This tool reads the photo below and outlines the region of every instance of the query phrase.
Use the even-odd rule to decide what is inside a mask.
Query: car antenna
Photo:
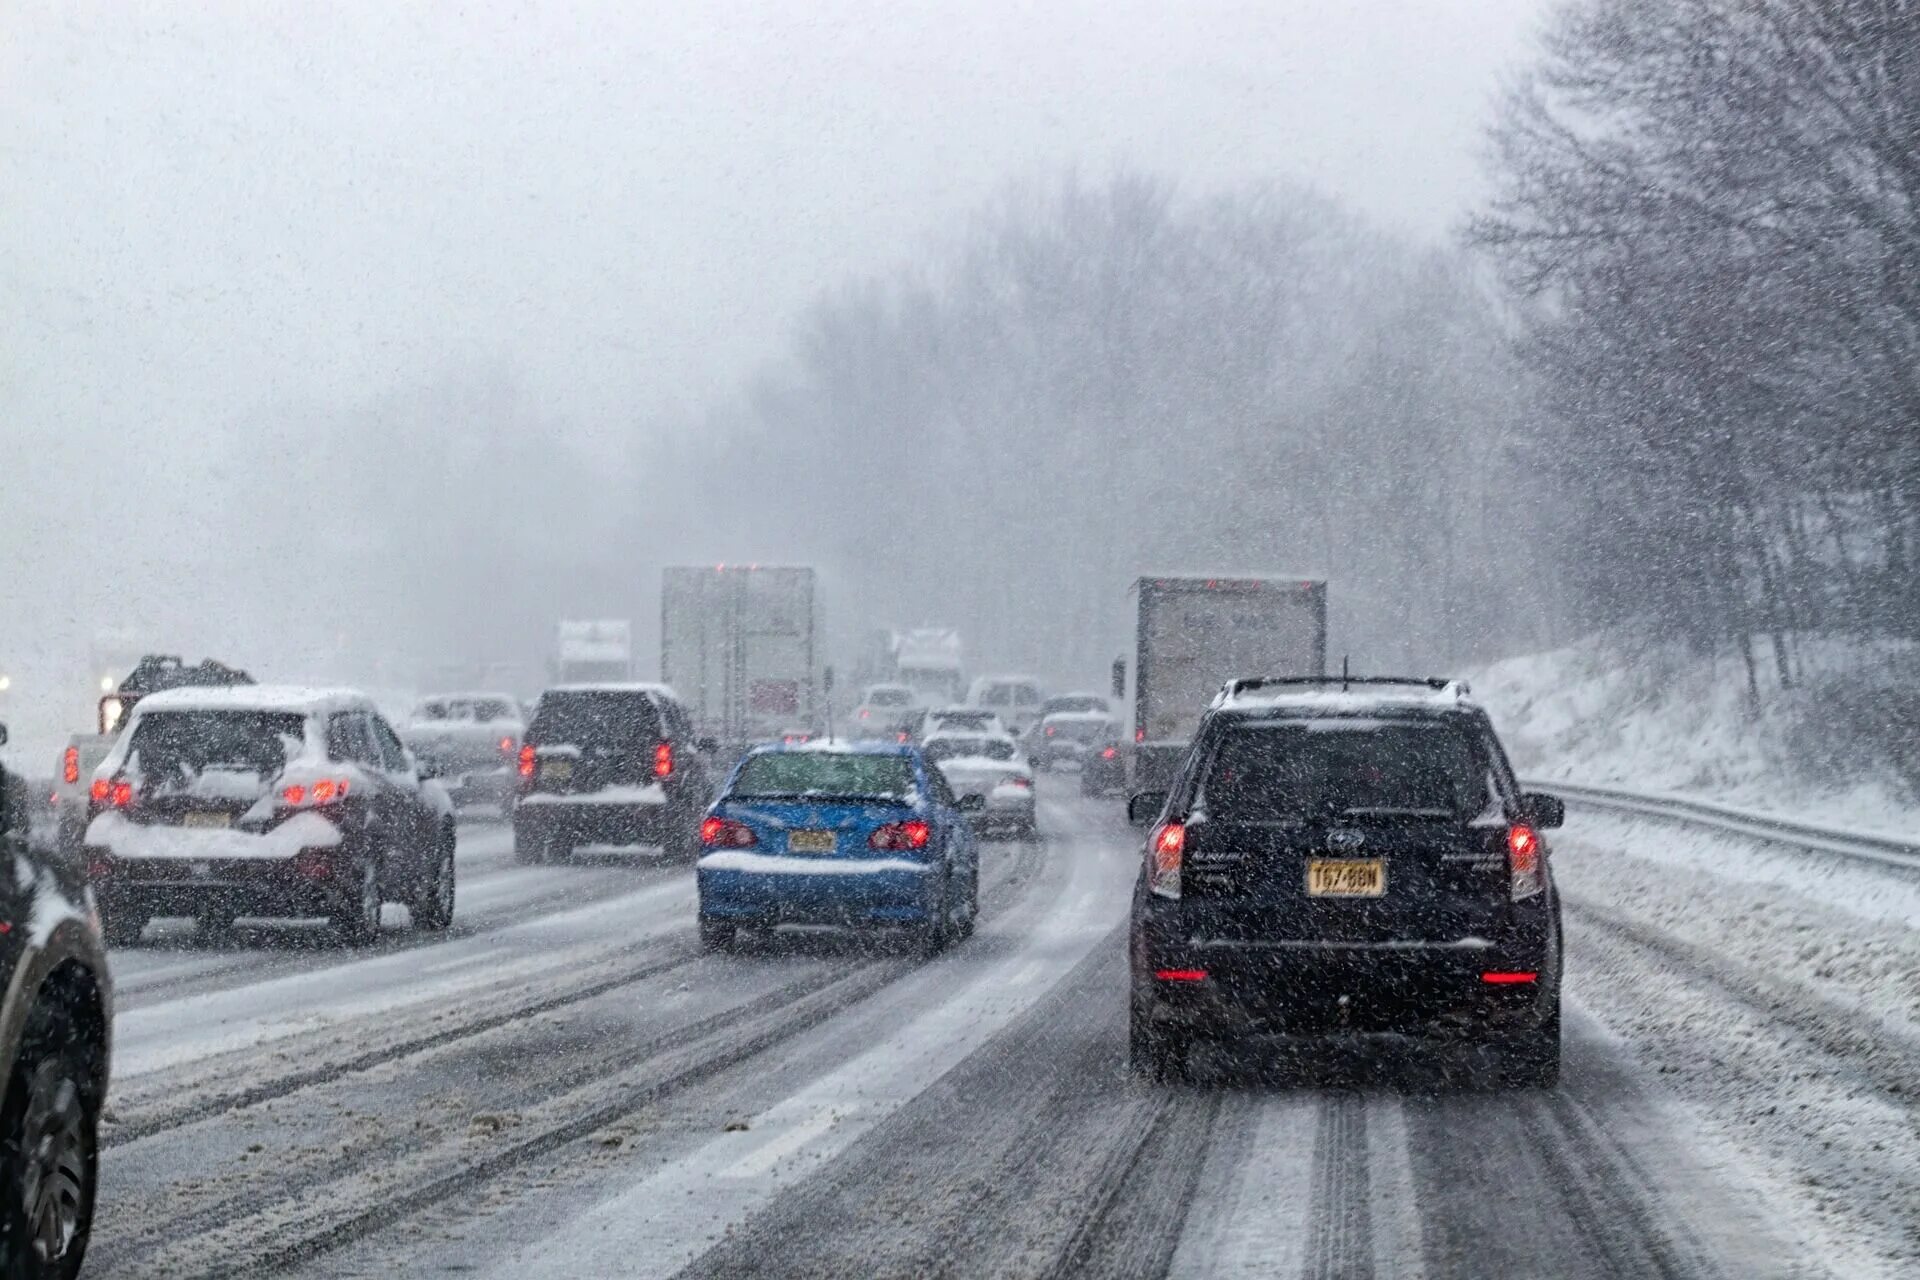
[[[1343,692],[1350,690],[1350,677],[1348,656],[1343,653],[1342,664],[1342,688]]]

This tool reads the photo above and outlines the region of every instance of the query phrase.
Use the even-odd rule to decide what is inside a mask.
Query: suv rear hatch
[[[136,783],[130,818],[151,824],[229,826],[275,790],[289,760],[303,751],[306,717],[296,712],[231,709],[183,710],[150,713],[139,718],[132,731],[124,774]]]
[[[527,734],[527,745],[532,749],[534,770],[528,782],[531,791],[555,794],[588,794],[612,787],[643,786],[657,782],[656,753],[664,740],[652,700],[639,690],[556,690],[543,694]]]
[[[1193,940],[1259,944],[1452,943],[1504,934],[1513,908],[1507,852],[1509,799],[1486,734],[1467,717],[1424,717],[1247,720],[1231,726],[1218,741],[1187,820],[1181,894],[1183,922]]]

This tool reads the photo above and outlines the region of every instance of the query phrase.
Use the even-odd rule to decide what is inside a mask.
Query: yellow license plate
[[[201,828],[227,828],[231,826],[232,818],[230,814],[219,812],[196,811],[184,814],[181,820],[182,827]]]
[[[1307,889],[1309,896],[1344,897],[1382,897],[1385,889],[1384,861],[1379,859],[1364,860],[1310,860],[1307,865]]]
[[[573,772],[573,761],[565,759],[541,761],[540,772],[541,780],[562,781],[570,779]]]
[[[788,847],[790,852],[801,853],[832,853],[836,847],[836,838],[834,832],[815,830],[794,830],[788,834]]]

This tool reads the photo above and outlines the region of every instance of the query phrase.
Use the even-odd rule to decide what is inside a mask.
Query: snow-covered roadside
[[[1673,645],[1629,648],[1601,636],[1564,648],[1510,658],[1469,673],[1474,696],[1491,711],[1519,771],[1528,776],[1711,800],[1821,824],[1910,838],[1920,833],[1920,805],[1891,771],[1864,768],[1844,784],[1822,777],[1795,753],[1794,719],[1817,694],[1763,687],[1762,710],[1756,719],[1748,706],[1744,669],[1734,656],[1701,657]],[[1830,678],[1863,655],[1834,644],[1809,644],[1803,662],[1813,679]]]

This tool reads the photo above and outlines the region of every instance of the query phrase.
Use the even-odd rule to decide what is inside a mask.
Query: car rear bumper
[[[1558,1002],[1558,964],[1536,947],[1504,947],[1479,940],[1426,943],[1331,944],[1186,943],[1167,947],[1143,947],[1136,935],[1132,972],[1135,1008],[1157,1023],[1184,1028],[1195,1034],[1295,1037],[1382,1033],[1449,1039],[1472,1039],[1539,1026]]]
[[[283,859],[207,860],[163,859],[112,860],[99,848],[90,849],[94,893],[107,915],[182,916],[212,915],[298,917],[326,916],[339,908],[353,880],[348,860],[338,847],[308,850],[296,857]]]
[[[563,842],[571,845],[598,844],[621,846],[636,845],[671,845],[675,834],[675,817],[669,806],[659,803],[619,804],[597,803],[570,803],[544,800],[536,804],[518,803],[512,815],[516,839]]]
[[[941,867],[899,859],[818,859],[728,852],[704,857],[696,868],[700,914],[705,918],[756,923],[860,924],[911,923],[929,919],[939,905]]]

